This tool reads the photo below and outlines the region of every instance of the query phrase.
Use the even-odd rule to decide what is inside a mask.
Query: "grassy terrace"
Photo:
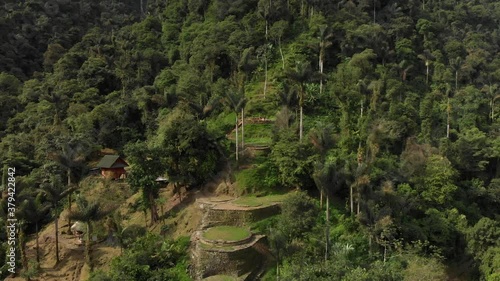
[[[205,239],[212,240],[235,241],[243,240],[251,235],[250,231],[244,228],[233,226],[218,226],[209,229],[202,234]]]
[[[269,195],[260,197],[252,196],[247,196],[241,197],[232,202],[234,203],[233,204],[245,207],[254,207],[263,206],[278,202],[282,202],[285,198],[287,194],[282,194],[280,195]]]
[[[216,276],[211,276],[203,280],[206,281],[234,281],[238,279],[233,278],[235,277],[224,275],[214,275]]]
[[[272,124],[244,124],[244,136],[245,144],[252,145],[270,145],[272,142]],[[230,138],[234,140],[235,138],[235,132],[233,132]],[[241,134],[241,127],[239,133]],[[241,138],[241,135],[238,136]],[[241,139],[238,140],[241,141]]]

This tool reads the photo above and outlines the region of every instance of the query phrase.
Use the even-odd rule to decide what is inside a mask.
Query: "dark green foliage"
[[[246,139],[236,183],[248,192],[272,193],[284,187],[309,190],[311,195],[329,199],[329,214],[316,213],[315,204],[303,196],[298,199],[315,212],[313,221],[297,210],[283,216],[288,225],[271,233],[270,240],[279,258],[277,273],[284,280],[409,280],[429,271],[428,280],[444,279],[439,259],[422,254],[398,259],[399,250],[418,240],[428,240],[427,250],[437,246],[450,263],[473,264],[477,279],[499,278],[493,270],[498,263],[498,248],[478,237],[495,233],[500,201],[500,121],[499,117],[500,51],[499,9],[497,1],[388,1],[180,0],[158,1],[106,0],[100,1],[28,0],[3,2],[0,9],[0,158],[2,166],[14,166],[30,190],[38,187],[44,178],[41,171],[47,170],[73,184],[86,175],[91,153],[100,148],[112,148],[124,153],[132,165],[129,182],[133,189],[144,191],[142,202],[153,209],[158,190],[154,178],[165,175],[178,186],[199,187],[209,180],[228,157],[231,143],[225,136],[231,136],[240,114],[256,120],[271,118],[277,131]],[[154,280],[182,279],[175,269],[166,269],[157,275],[148,275],[145,263],[130,271]],[[247,158],[251,142],[270,144],[270,153],[260,159]],[[63,204],[46,189],[44,200],[52,203],[56,218]],[[47,182],[58,196],[65,192],[55,178]],[[347,206],[351,218],[338,219]],[[245,138],[257,131],[248,125]]]
[[[220,157],[223,156],[220,145],[219,139],[208,132],[205,124],[197,121],[191,115],[185,114],[181,114],[178,118],[172,119],[160,136],[164,139],[160,143],[166,158],[166,171],[170,180],[177,183],[190,187],[194,187],[198,186],[214,175],[218,166]]]
[[[311,230],[316,223],[317,218],[319,211],[315,202],[303,192],[298,192],[298,193],[291,195],[284,200],[282,207],[282,212],[277,227],[285,236],[290,243],[294,238],[302,237],[307,232]]]
[[[142,190],[142,200],[144,207],[150,209],[151,223],[157,222],[159,218],[155,200],[158,196],[160,185],[156,180],[159,176],[163,176],[166,168],[163,152],[163,150],[156,148],[148,148],[146,143],[139,142],[127,145],[125,151],[132,166],[131,171],[126,180],[135,191]]]

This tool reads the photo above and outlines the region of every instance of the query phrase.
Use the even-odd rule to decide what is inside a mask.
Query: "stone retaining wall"
[[[206,209],[207,215],[205,219],[205,228],[217,226],[227,225],[238,226],[247,226],[253,223],[271,216],[279,214],[280,208],[278,204],[272,205],[243,210],[236,210],[218,209],[217,207]]]
[[[215,275],[225,274],[235,276],[241,276],[250,272],[254,271],[262,266],[263,260],[262,255],[251,246],[255,243],[250,243],[247,247],[243,247],[233,250],[213,248],[205,248],[199,247],[198,252],[200,262],[198,265],[198,270],[201,274],[200,278],[204,278]]]

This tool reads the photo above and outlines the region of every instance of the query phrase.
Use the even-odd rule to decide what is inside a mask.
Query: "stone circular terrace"
[[[216,226],[207,229],[202,233],[201,238],[202,242],[209,244],[218,245],[223,245],[232,246],[241,245],[249,242],[252,238],[252,233],[247,229],[243,227],[233,226]]]

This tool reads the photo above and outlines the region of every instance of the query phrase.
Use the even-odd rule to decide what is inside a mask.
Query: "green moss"
[[[231,226],[218,226],[209,229],[202,234],[205,239],[213,240],[236,241],[242,240],[250,236],[251,234],[247,229],[239,227]]]

